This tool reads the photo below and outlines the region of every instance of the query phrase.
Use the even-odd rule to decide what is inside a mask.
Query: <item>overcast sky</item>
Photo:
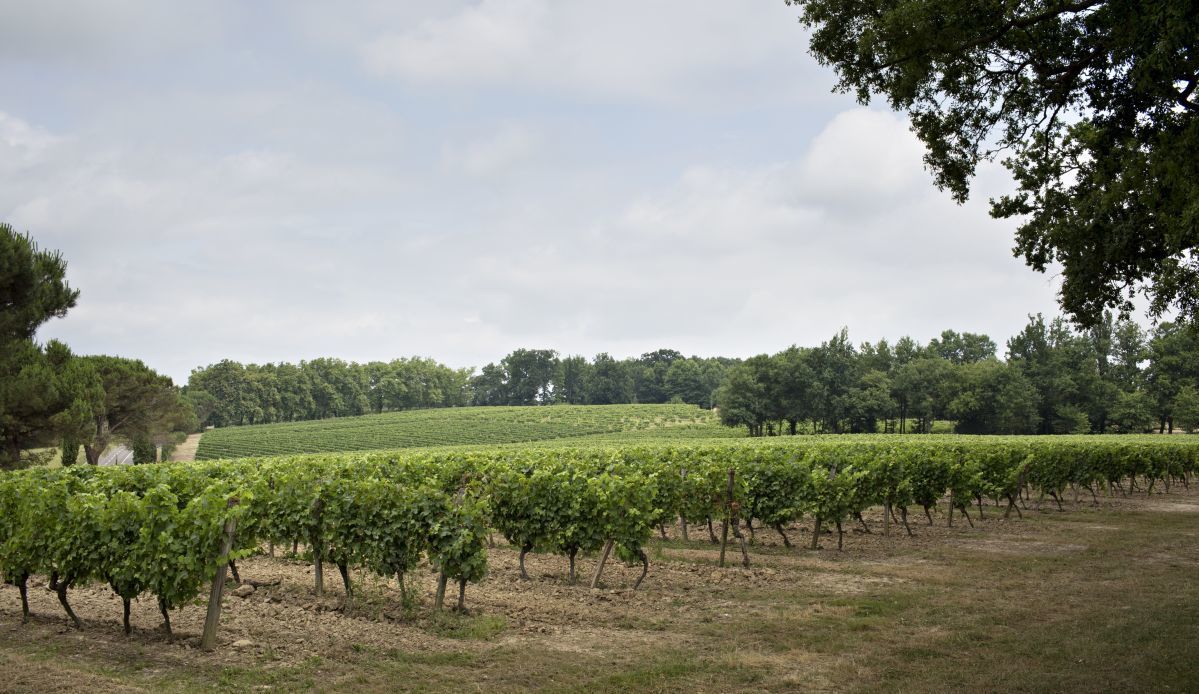
[[[1001,344],[1036,312],[1055,313],[1055,281],[1012,258],[1014,224],[990,220],[985,199],[1010,185],[996,166],[983,170],[971,202],[961,207],[933,187],[904,116],[831,92],[836,76],[807,55],[807,37],[784,0],[547,0],[167,3],[161,0],[24,1],[0,3],[0,218],[64,254],[81,300],[68,316],[44,326],[39,339],[62,338],[77,352],[134,356],[183,383],[192,368],[228,358],[265,363],[331,356],[360,361],[422,354],[455,366],[481,366],[520,346],[625,357],[668,346],[688,354],[745,356],[824,341],[844,325],[855,342],[910,335],[923,342],[946,328],[988,333]]]

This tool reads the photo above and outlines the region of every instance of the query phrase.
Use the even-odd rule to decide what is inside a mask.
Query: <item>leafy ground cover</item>
[[[478,407],[417,410],[362,416],[300,422],[212,429],[201,437],[195,459],[217,459],[342,451],[375,450],[448,445],[483,445],[615,436],[694,437],[744,436],[740,431],[721,426],[715,414],[692,405],[670,404],[662,405],[631,405],[524,407]]]
[[[1066,503],[1062,513],[1052,503],[1009,522],[989,511],[975,526],[946,527],[946,516],[934,514],[935,525],[914,525],[915,536],[879,534],[881,511],[875,507],[865,517],[874,533],[850,533],[840,553],[829,535],[819,551],[784,548],[767,532],[757,534],[751,568],[717,568],[718,551],[703,538],[655,540],[648,547],[654,567],[639,591],[630,590],[640,567],[611,566],[600,591],[567,582],[563,557],[532,554],[527,560],[531,581],[518,580],[517,552],[500,541],[490,554],[491,574],[473,589],[469,615],[440,614],[401,604],[396,583],[360,577],[355,609],[344,613],[339,581],[330,580],[325,598],[312,596],[310,563],[262,556],[242,561],[241,576],[266,584],[246,597],[227,597],[219,649],[207,655],[197,649],[204,607],[185,607],[174,620],[179,643],[163,643],[155,601],[143,599],[133,605],[134,636],[124,638],[112,594],[99,587],[78,589],[73,600],[85,630],[70,630],[52,592],[31,589],[32,621],[22,627],[15,587],[0,588],[0,662],[6,667],[5,690],[222,691],[321,689],[384,690],[566,690],[713,691],[734,689],[844,691],[1174,691],[1194,689],[1199,638],[1199,491],[1171,490]],[[415,572],[416,602],[430,604],[437,578],[426,569]],[[595,564],[591,555],[580,560],[584,574]],[[793,525],[787,532],[802,537],[811,530]]]

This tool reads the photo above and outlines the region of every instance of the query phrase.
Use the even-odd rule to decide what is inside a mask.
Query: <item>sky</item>
[[[622,358],[666,347],[701,356],[744,356],[824,342],[845,325],[854,343],[910,335],[923,343],[946,329],[987,333],[1001,345],[1035,313],[1056,314],[1056,277],[1033,272],[1011,253],[1016,222],[989,218],[987,200],[1013,187],[997,163],[981,167],[971,199],[961,207],[934,187],[905,116],[834,91],[836,74],[811,58],[797,11],[780,0],[644,0],[312,1],[175,3],[162,0],[32,0],[0,3],[0,218],[66,258],[69,282],[82,293],[74,310],[42,327],[38,339],[62,339],[77,353],[136,357],[183,384],[192,369],[225,359],[262,363],[332,356],[357,362],[420,355],[457,367],[481,366],[521,347]]]

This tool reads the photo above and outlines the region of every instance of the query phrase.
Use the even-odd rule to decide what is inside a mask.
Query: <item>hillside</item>
[[[659,438],[733,437],[745,435],[741,431],[722,427],[713,412],[685,404],[619,405],[528,407],[477,407],[416,410],[346,418],[213,429],[202,435],[195,459],[209,459],[472,444],[480,445],[578,439],[605,439],[611,437]]]

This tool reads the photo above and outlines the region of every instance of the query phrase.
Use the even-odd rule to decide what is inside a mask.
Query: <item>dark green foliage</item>
[[[60,448],[61,452],[61,465],[68,466],[75,464],[79,455],[81,444],[79,440],[72,434],[68,432],[62,439]]]
[[[73,433],[81,438],[89,463],[95,465],[112,440],[124,440],[136,446],[142,445],[143,462],[153,462],[155,456],[152,451],[146,456],[146,446],[152,449],[157,439],[164,439],[170,432],[185,431],[194,425],[193,411],[169,378],[157,373],[138,360],[109,356],[90,356],[77,358],[93,375],[93,390],[86,401],[78,403],[84,414]]]
[[[154,443],[145,435],[139,435],[134,437],[132,444],[132,458],[134,464],[144,464],[157,462],[157,449]]]
[[[993,342],[984,335],[946,331],[924,346],[905,336],[892,347],[885,341],[853,348],[844,330],[817,348],[791,347],[777,354],[756,356],[731,369],[716,396],[723,424],[744,427],[754,436],[782,433],[870,433],[881,430],[888,433],[933,433],[937,421],[944,431],[974,434],[1136,433],[1147,428],[1151,419],[1164,432],[1172,429],[1176,409],[1192,415],[1193,392],[1199,392],[1199,335],[1193,327],[1172,323],[1159,324],[1149,339],[1135,322],[1113,319],[1110,313],[1086,331],[1075,330],[1065,320],[1031,316],[1027,326],[1007,342],[1006,362],[995,358]]]
[[[678,519],[755,520],[778,530],[806,515],[843,531],[843,522],[869,507],[887,502],[905,514],[910,502],[932,509],[947,493],[959,513],[981,498],[1013,498],[1025,485],[1057,499],[1068,486],[1090,489],[1135,477],[1150,483],[1184,479],[1195,474],[1199,445],[1192,437],[920,437],[862,436],[742,440],[612,447],[449,449],[436,451],[106,468],[36,469],[0,475],[0,573],[11,583],[24,586],[31,574],[48,575],[69,615],[69,588],[95,581],[107,583],[125,602],[147,592],[155,596],[165,613],[198,597],[219,567],[254,550],[260,542],[301,540],[318,556],[342,569],[351,602],[350,569],[360,567],[388,578],[410,572],[423,556],[460,590],[487,575],[487,529],[494,526],[521,548],[579,556],[612,542],[623,560],[647,562],[643,549],[655,525]],[[221,544],[227,519],[236,522],[236,540],[229,555],[222,557]],[[735,482],[729,503],[730,470]]]
[[[73,399],[73,384],[68,376],[70,353],[62,343],[53,342],[44,349],[32,341],[37,328],[51,318],[63,316],[75,303],[78,294],[65,281],[66,263],[59,253],[41,250],[27,234],[18,234],[9,224],[0,223],[0,468],[12,468],[30,462],[22,459],[22,451],[32,447],[52,445],[61,426],[60,416]]]
[[[40,250],[28,234],[19,234],[8,224],[0,223],[0,344],[7,344],[14,341],[31,340],[38,327],[51,318],[64,316],[69,308],[74,306],[79,292],[71,289],[65,280],[66,262],[58,252]]]
[[[1037,271],[1061,264],[1060,304],[1074,319],[1088,326],[1102,321],[1105,307],[1131,310],[1131,297],[1143,289],[1156,316],[1175,308],[1189,322],[1199,318],[1199,168],[1199,14],[1190,0],[985,2],[892,0],[787,0],[802,8],[801,21],[812,30],[811,52],[839,73],[838,89],[854,93],[863,104],[876,94],[910,115],[913,129],[927,147],[925,160],[939,187],[949,189],[957,201],[965,200],[979,163],[1002,155],[1019,188],[991,203],[994,217],[1020,219],[1015,251]]]

